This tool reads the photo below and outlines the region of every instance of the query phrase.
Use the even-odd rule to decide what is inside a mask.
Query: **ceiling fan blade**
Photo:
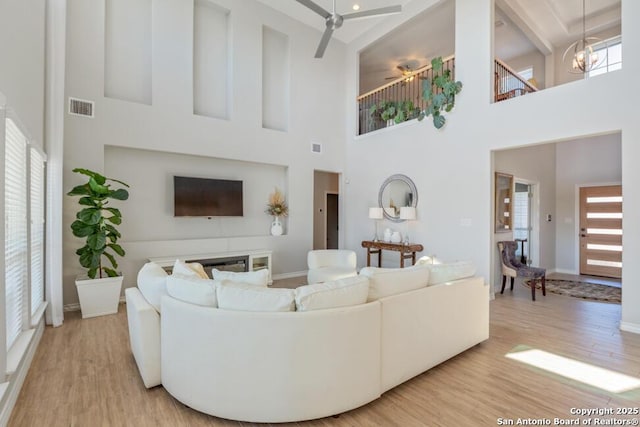
[[[401,12],[403,6],[399,5],[394,5],[396,6],[391,6],[358,12],[346,14],[342,16],[344,20],[351,19],[355,19],[373,17],[380,15],[396,14]]]
[[[327,27],[322,37],[316,52],[315,57],[316,58],[322,58],[330,40],[333,32],[334,30],[332,27],[328,26]]]
[[[331,13],[327,11],[323,8],[317,4],[310,0],[295,0],[299,3],[305,6],[315,12],[321,16],[326,19],[330,17]]]

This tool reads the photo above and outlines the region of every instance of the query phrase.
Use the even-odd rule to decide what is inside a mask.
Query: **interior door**
[[[338,249],[338,217],[338,194],[334,194],[328,193],[326,196],[326,249]]]
[[[588,187],[580,187],[580,274],[621,278],[622,268],[622,189],[620,185]]]

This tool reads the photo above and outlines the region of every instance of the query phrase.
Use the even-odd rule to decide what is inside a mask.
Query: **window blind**
[[[36,148],[30,148],[30,216],[31,220],[30,237],[30,279],[31,301],[30,313],[32,317],[44,301],[44,258],[45,214],[45,160],[43,155]]]
[[[24,295],[27,281],[28,244],[27,225],[27,139],[12,119],[6,119],[5,142],[5,289],[7,349],[11,348],[23,328]]]

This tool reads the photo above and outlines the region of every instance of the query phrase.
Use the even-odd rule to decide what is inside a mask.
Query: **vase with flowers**
[[[286,217],[288,214],[288,208],[283,193],[276,187],[273,193],[270,194],[265,212],[266,213],[274,217],[271,227],[271,235],[278,236],[283,234],[283,227],[279,217]]]

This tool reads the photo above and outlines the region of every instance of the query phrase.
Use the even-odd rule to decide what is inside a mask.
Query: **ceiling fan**
[[[405,77],[405,78],[402,82],[403,85],[409,82],[414,80],[415,76],[416,75],[412,75],[412,74],[415,70],[410,67],[410,65],[406,64],[408,65],[398,65],[396,68],[401,71],[402,75],[400,76],[394,76],[386,77],[385,80],[395,80],[400,78],[401,77]]]
[[[318,14],[324,18],[326,22],[326,28],[316,52],[315,58],[322,58],[334,31],[342,26],[344,20],[363,18],[399,13],[401,12],[401,5],[397,5],[346,14],[342,15],[336,13],[336,0],[333,0],[333,9],[332,14],[311,0],[295,0],[299,3],[305,6]]]

